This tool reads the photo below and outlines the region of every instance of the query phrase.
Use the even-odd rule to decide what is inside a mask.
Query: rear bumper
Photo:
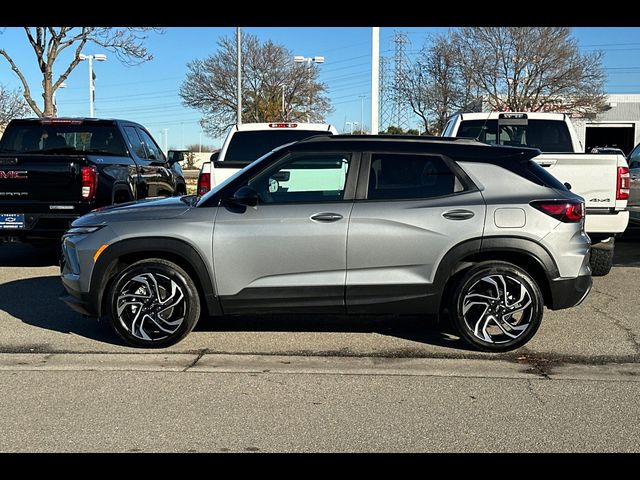
[[[592,287],[592,279],[591,275],[583,275],[573,278],[559,278],[555,279],[550,282],[551,300],[550,310],[558,310],[568,308],[579,305],[588,295]]]
[[[0,230],[0,238],[14,238],[22,241],[26,241],[34,239],[60,239],[72,222],[82,215],[77,213],[72,215],[66,214],[25,213],[25,228],[19,229],[4,229]]]
[[[610,234],[622,233],[626,229],[629,222],[629,211],[619,211],[603,213],[597,213],[593,210],[587,209],[585,220],[585,231],[590,235],[599,233]]]

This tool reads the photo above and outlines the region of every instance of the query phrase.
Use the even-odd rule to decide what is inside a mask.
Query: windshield
[[[72,154],[76,153],[87,154],[95,154],[119,156],[127,156],[128,152],[116,127],[107,125],[61,124],[44,124],[32,122],[34,123],[10,125],[5,132],[0,143],[0,153],[23,153]]]
[[[562,121],[529,119],[525,125],[500,125],[500,132],[498,136],[498,120],[463,120],[456,135],[458,137],[464,137],[475,138],[483,143],[536,148],[543,152],[573,152],[573,147],[567,125]]]
[[[281,145],[298,141],[312,136],[321,135],[330,135],[330,132],[313,130],[275,129],[268,130],[240,131],[235,133],[232,137],[224,157],[224,161],[238,161],[250,163],[262,156],[266,153]]]

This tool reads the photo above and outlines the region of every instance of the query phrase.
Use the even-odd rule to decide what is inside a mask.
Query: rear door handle
[[[311,216],[310,219],[319,222],[328,223],[337,221],[342,219],[343,217],[342,215],[335,213],[328,213],[324,212],[322,213],[318,213]]]
[[[443,213],[442,216],[450,220],[464,220],[472,218],[475,214],[471,211],[462,209],[457,209],[453,210],[450,210]]]

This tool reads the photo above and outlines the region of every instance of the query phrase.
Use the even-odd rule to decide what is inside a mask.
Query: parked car
[[[628,205],[628,209],[630,213],[630,221],[636,224],[640,224],[640,143],[630,152],[628,159],[629,163],[630,185]]]
[[[474,138],[484,143],[538,148],[543,153],[534,160],[562,182],[566,183],[572,191],[585,198],[586,206],[585,228],[592,241],[591,265],[594,276],[608,275],[613,263],[615,238],[624,232],[629,222],[629,213],[626,207],[629,194],[629,169],[624,153],[585,153],[568,115],[557,113],[529,112],[486,113],[462,113],[454,115],[448,122],[443,132],[443,136]]]
[[[42,245],[58,242],[73,220],[96,208],[152,197],[186,194],[186,185],[180,165],[175,161],[167,161],[164,154],[147,130],[139,124],[124,120],[110,120],[75,118],[56,118],[52,119],[26,119],[14,120],[9,123],[0,142],[0,241],[21,241]]]
[[[68,293],[63,299],[70,307],[88,316],[110,315],[115,330],[128,344],[139,347],[164,347],[178,342],[193,329],[200,315],[255,313],[441,314],[446,310],[461,338],[480,350],[505,351],[524,345],[534,335],[542,319],[544,306],[558,310],[579,304],[590,291],[589,237],[584,232],[584,202],[533,160],[540,152],[534,149],[494,147],[470,140],[417,137],[400,139],[389,136],[329,136],[312,138],[278,148],[204,196],[148,201],[93,212],[75,221],[63,240],[62,282]]]
[[[281,122],[279,123],[245,123],[233,126],[228,133],[220,151],[212,155],[211,161],[202,164],[198,182],[198,194],[202,195],[263,155],[281,145],[317,135],[331,135],[339,133],[332,125],[326,124],[300,123]]]

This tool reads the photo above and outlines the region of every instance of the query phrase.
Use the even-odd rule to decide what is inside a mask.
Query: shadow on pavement
[[[616,240],[613,265],[623,267],[640,267],[640,225],[635,225],[630,223],[622,236]]]
[[[59,265],[60,249],[58,245],[44,247],[40,248],[25,244],[18,243],[12,244],[6,244],[0,243],[0,267],[38,267],[55,266]]]
[[[87,319],[69,309],[58,297],[64,291],[59,276],[42,276],[6,282],[0,285],[0,309],[29,325],[58,332],[74,334],[83,337],[111,344],[124,345],[106,322],[99,322],[94,319]]]
[[[196,331],[221,332],[294,332],[361,333],[373,333],[436,346],[442,346],[462,350],[471,350],[467,344],[459,339],[451,333],[448,325],[438,323],[435,317],[413,316],[400,316],[382,315],[378,316],[316,315],[277,315],[246,316],[231,316],[202,319],[196,327]]]

